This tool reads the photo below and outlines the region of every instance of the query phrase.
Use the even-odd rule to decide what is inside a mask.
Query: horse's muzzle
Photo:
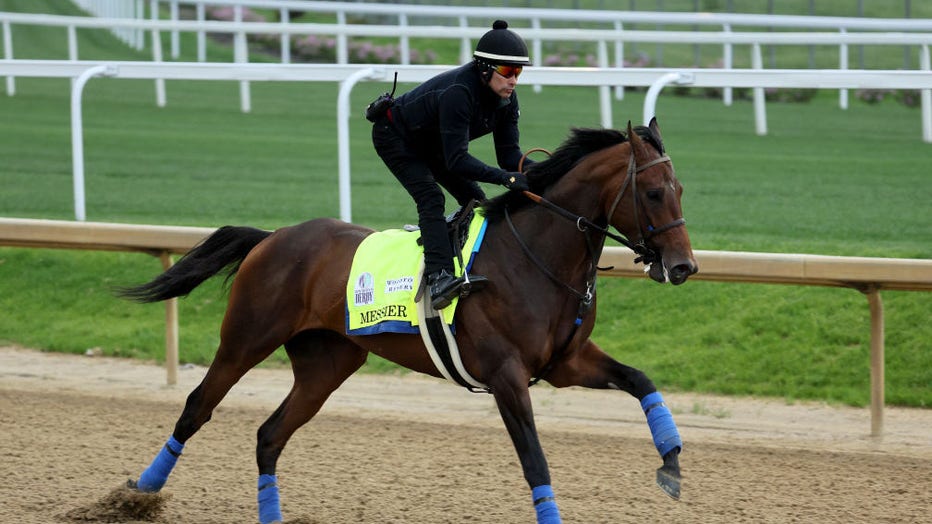
[[[669,282],[675,285],[679,285],[685,282],[690,276],[698,271],[697,265],[691,261],[687,261],[677,264],[670,268],[666,268],[665,264],[662,261],[651,265],[648,273],[651,278],[659,283],[664,283]]]

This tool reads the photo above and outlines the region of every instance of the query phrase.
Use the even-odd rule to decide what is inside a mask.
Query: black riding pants
[[[376,151],[386,165],[415,201],[418,214],[418,222],[423,242],[425,262],[425,274],[429,274],[445,269],[452,274],[454,270],[453,258],[454,254],[448,236],[445,221],[445,196],[440,186],[448,190],[461,206],[475,198],[480,201],[485,200],[485,195],[476,182],[452,174],[433,165],[405,143],[403,137],[387,118],[382,117],[373,125],[372,140]]]

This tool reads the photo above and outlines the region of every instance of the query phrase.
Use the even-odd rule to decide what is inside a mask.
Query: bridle
[[[526,197],[550,211],[576,224],[577,229],[585,235],[587,249],[589,256],[589,265],[586,275],[586,287],[584,291],[580,291],[557,277],[531,250],[514,225],[507,207],[504,211],[505,218],[516,240],[527,257],[550,279],[566,289],[580,300],[577,315],[568,342],[573,339],[583,322],[583,318],[592,307],[595,295],[595,279],[599,269],[598,262],[606,237],[616,240],[636,253],[635,263],[643,263],[647,265],[660,261],[660,256],[653,250],[647,246],[647,241],[654,236],[676,227],[685,225],[685,219],[681,217],[658,228],[648,222],[646,235],[641,227],[639,215],[642,207],[636,191],[636,182],[637,174],[660,163],[671,162],[669,156],[664,155],[638,167],[632,146],[626,177],[618,194],[614,199],[606,219],[606,226],[599,225],[584,217],[571,212],[530,191],[522,192]],[[607,226],[623,196],[630,185],[633,192],[633,208],[638,236],[637,242],[633,242],[621,234],[616,234],[610,231]],[[528,384],[533,386],[548,373],[555,361],[552,354],[550,359]],[[527,151],[519,163],[519,171],[522,171],[524,160],[532,152],[539,151],[550,152],[539,148]],[[589,232],[594,230],[602,235],[597,246]]]
[[[637,174],[655,165],[670,161],[672,171],[672,163],[668,155],[664,155],[648,162],[641,166],[637,166],[634,149],[632,148],[626,177],[621,189],[614,200],[607,216],[609,222],[614,214],[615,210],[630,183],[632,190],[635,225],[638,232],[639,238],[633,247],[623,243],[641,256],[634,261],[649,263],[656,261],[656,253],[647,246],[646,242],[654,236],[667,231],[673,228],[685,225],[685,219],[681,217],[659,227],[654,227],[651,223],[647,224],[647,234],[645,235],[640,223],[640,201],[636,188]],[[618,240],[613,234],[612,238]]]
[[[638,241],[632,241],[623,235],[614,233],[606,227],[596,223],[583,216],[575,214],[532,192],[525,190],[524,195],[548,210],[575,223],[578,230],[585,233],[590,252],[594,260],[599,256],[593,251],[588,234],[589,230],[594,230],[634,251],[638,256],[633,262],[648,265],[660,261],[660,254],[647,246],[647,242],[655,236],[675,228],[686,224],[686,220],[681,217],[659,227],[647,223],[647,234],[641,227],[640,215],[642,206],[637,192],[637,174],[659,164],[670,161],[670,157],[665,154],[639,167],[632,148],[626,177],[606,216],[606,222],[610,221],[629,186],[631,187],[635,226],[638,232]],[[552,273],[539,263],[513,225],[506,207],[505,216],[511,229],[525,253],[549,276],[553,279]],[[593,263],[593,276],[598,268],[596,263]],[[563,287],[570,287],[561,281]],[[529,153],[541,149],[532,149]],[[579,296],[580,292],[574,291]]]

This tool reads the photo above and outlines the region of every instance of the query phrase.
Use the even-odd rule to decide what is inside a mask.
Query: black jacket
[[[519,106],[516,92],[507,99],[500,98],[483,82],[474,63],[469,63],[436,76],[397,98],[391,109],[392,119],[410,149],[433,166],[440,167],[455,175],[482,182],[501,183],[508,171],[517,171],[521,155],[518,127]],[[468,142],[489,133],[493,134],[497,161],[502,170],[489,166],[468,153]]]

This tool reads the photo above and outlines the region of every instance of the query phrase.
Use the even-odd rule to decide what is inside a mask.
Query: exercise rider
[[[465,277],[455,275],[453,248],[448,237],[445,221],[445,188],[462,207],[472,199],[482,202],[487,197],[477,182],[500,184],[512,190],[527,190],[527,179],[518,169],[522,153],[519,144],[519,105],[515,89],[522,67],[529,64],[528,49],[522,38],[508,28],[507,22],[499,20],[478,41],[472,62],[440,74],[395,99],[387,95],[371,105],[366,117],[373,121],[372,140],[377,153],[415,201],[424,251],[425,275],[433,307],[438,310],[448,306],[460,291]],[[468,153],[469,141],[490,134],[493,138],[498,167],[489,166]],[[469,275],[470,281],[483,278]]]

